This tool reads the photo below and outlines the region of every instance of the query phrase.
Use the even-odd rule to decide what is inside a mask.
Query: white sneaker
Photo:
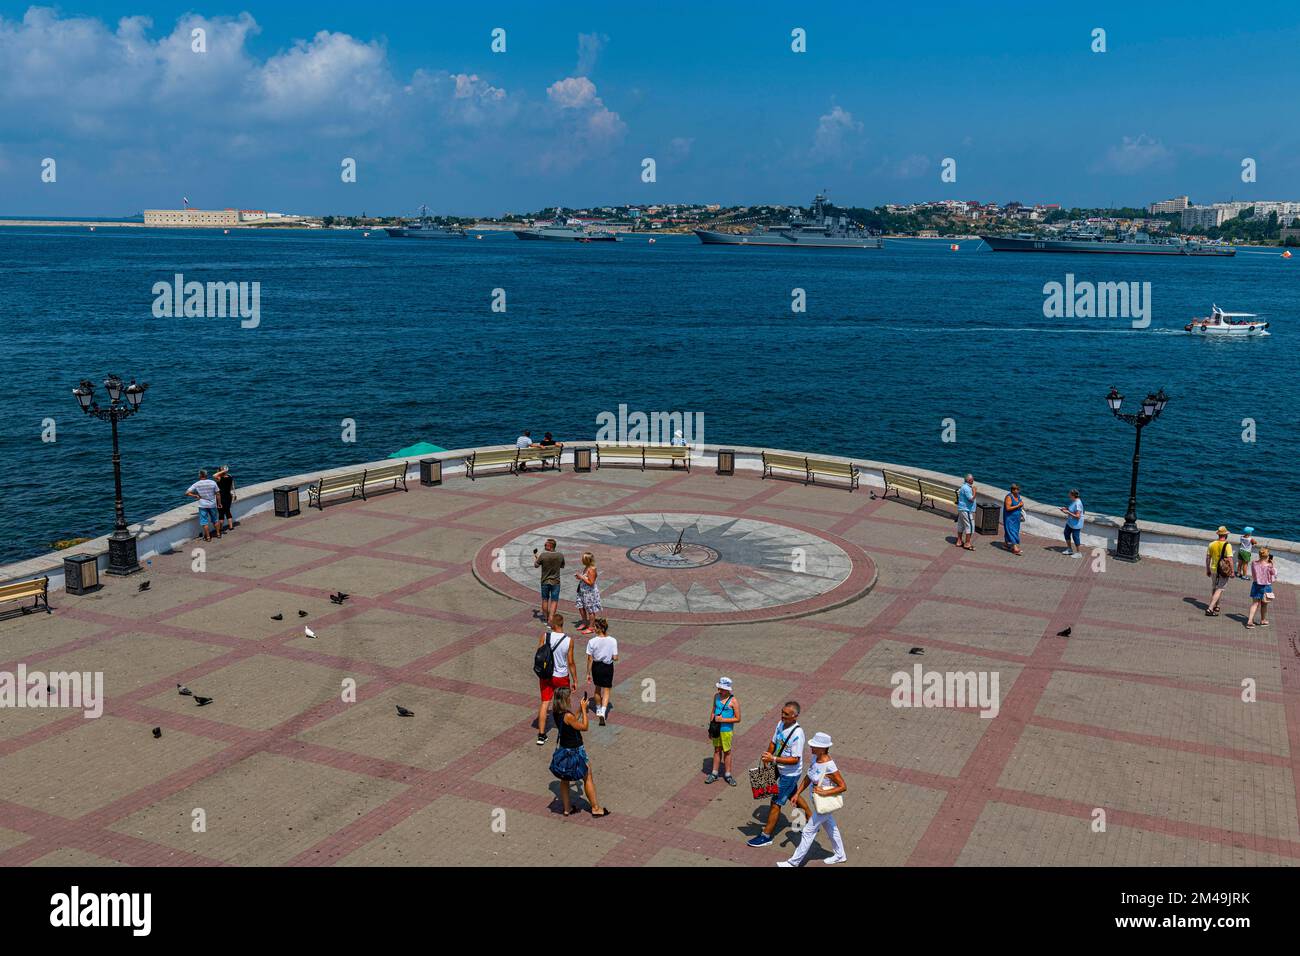
[[[596,709],[596,713],[599,718],[603,718],[606,716],[605,707],[599,705]]]
[[[831,865],[846,862],[846,856],[833,856],[824,860],[823,863],[827,865]]]
[[[1081,558],[1082,556],[1081,552],[1076,551],[1072,552],[1070,556],[1074,558]]]
[[[789,861],[779,861],[776,865],[779,867],[794,868],[795,864]]]

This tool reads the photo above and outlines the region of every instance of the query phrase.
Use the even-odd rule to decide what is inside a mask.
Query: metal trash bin
[[[98,556],[87,554],[68,556],[63,561],[66,593],[77,595],[88,594],[101,588],[98,572]]]
[[[419,463],[420,471],[420,484],[426,486],[434,486],[442,484],[442,459],[421,459]]]
[[[733,449],[720,449],[717,454],[717,475],[734,475],[735,471],[735,453]]]
[[[285,485],[273,488],[274,514],[279,517],[290,517],[300,515],[300,499],[298,486]]]
[[[581,448],[575,448],[573,452],[573,470],[576,472],[592,472],[592,449],[588,447]]]
[[[999,528],[1001,506],[992,503],[988,504],[977,504],[976,515],[976,532],[983,535],[997,535]]]

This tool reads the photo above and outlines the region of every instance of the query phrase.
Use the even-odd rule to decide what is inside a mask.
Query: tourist
[[[577,628],[579,632],[590,635],[592,633],[591,620],[602,612],[600,591],[596,583],[597,577],[595,555],[590,551],[582,553],[581,560],[584,569],[574,576],[577,581],[577,596],[576,601],[581,620]]]
[[[614,664],[618,659],[618,642],[608,634],[608,621],[602,617],[597,617],[593,619],[595,634],[588,642],[586,647],[587,683],[594,685],[597,702],[596,712],[601,726],[605,726],[608,713],[612,710],[611,693],[614,675]]]
[[[213,535],[219,539],[222,535],[217,515],[219,488],[217,483],[208,478],[206,470],[199,470],[199,479],[188,488],[184,495],[198,499],[198,518],[204,541],[210,541]]]
[[[539,678],[540,702],[537,725],[538,733],[536,741],[538,746],[544,745],[547,739],[546,728],[546,715],[557,690],[570,688],[570,675],[576,671],[572,641],[570,637],[563,632],[564,620],[562,615],[556,613],[552,618],[548,629],[539,640],[536,648],[541,649],[545,643],[550,645],[554,660],[553,674],[550,678]]]
[[[967,550],[975,550],[973,544],[973,536],[975,525],[975,515],[977,490],[972,475],[967,474],[958,492],[957,511],[957,536],[956,545]]]
[[[538,447],[549,448],[555,448],[555,465],[558,471],[563,449],[563,444],[556,441],[550,432],[546,432],[542,440],[536,444]]]
[[[1205,611],[1205,616],[1219,616],[1223,592],[1234,573],[1233,554],[1226,526],[1221,526],[1216,530],[1217,538],[1208,545],[1205,560],[1206,575],[1212,578],[1212,593]]]
[[[728,677],[721,677],[716,684],[717,691],[712,697],[708,730],[713,749],[712,769],[705,779],[705,784],[711,784],[719,778],[719,769],[723,770],[722,777],[731,787],[738,785],[732,773],[733,743],[735,726],[741,719],[740,703],[733,692],[733,681]]]
[[[1253,536],[1254,528],[1248,526],[1243,530],[1236,553],[1237,576],[1242,579],[1250,579],[1250,563],[1256,542]]]
[[[1023,515],[1024,504],[1020,494],[1018,484],[1013,483],[1008,494],[1004,497],[1003,518],[1006,548],[1016,555],[1023,555],[1020,546],[1020,532]]]
[[[530,430],[524,430],[517,438],[515,442],[515,447],[520,450],[529,448],[533,446]],[[518,471],[526,470],[527,461],[519,461],[517,465]]]
[[[788,701],[783,707],[780,719],[766,751],[762,756],[762,763],[777,763],[779,792],[772,799],[767,821],[761,834],[750,839],[746,844],[752,847],[763,847],[772,845],[774,832],[778,823],[781,808],[793,798],[806,820],[812,815],[807,803],[798,791],[803,774],[803,750],[806,736],[797,721],[801,708],[796,701]]]
[[[225,521],[225,530],[232,531],[235,524],[231,510],[233,502],[236,498],[234,494],[234,478],[229,474],[229,465],[224,465],[213,475],[218,487],[218,522]]]
[[[541,553],[534,549],[534,566],[540,569],[540,585],[541,609],[537,616],[544,621],[549,621],[557,611],[560,594],[560,572],[565,566],[565,559],[556,549],[557,545],[554,538],[545,540],[544,549]]]
[[[581,734],[589,728],[587,712],[588,701],[585,695],[580,702],[580,713],[576,714],[571,711],[571,692],[568,687],[556,689],[552,705],[552,715],[557,731],[557,746],[550,764],[550,771],[560,782],[560,793],[564,817],[573,814],[569,789],[569,782],[582,782],[591,815],[597,818],[608,816],[610,811],[599,804],[589,760]]]
[[[798,792],[811,788],[813,802],[813,814],[803,832],[798,848],[790,859],[777,864],[783,867],[797,867],[802,864],[813,844],[818,831],[825,825],[828,829],[834,852],[832,856],[824,860],[824,864],[837,864],[847,861],[841,833],[833,814],[837,803],[842,806],[842,798],[837,801],[833,799],[843,794],[847,789],[842,776],[830,754],[832,739],[828,734],[818,733],[808,742],[813,758]]]
[[[1065,550],[1066,555],[1077,558],[1081,557],[1080,544],[1085,512],[1078,489],[1071,489],[1069,493],[1070,501],[1068,505],[1059,509],[1066,517],[1064,532]]]
[[[1261,626],[1267,627],[1270,623],[1267,618],[1269,604],[1273,599],[1273,584],[1276,579],[1276,573],[1270,548],[1260,547],[1258,556],[1251,562],[1252,585],[1250,593],[1251,603],[1246,624],[1247,629],[1253,629],[1255,616],[1259,613]]]
[[[685,447],[687,443],[684,438],[682,430],[679,429],[675,431],[670,444],[677,447]]]

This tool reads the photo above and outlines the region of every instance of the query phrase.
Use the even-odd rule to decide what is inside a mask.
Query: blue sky
[[[1239,198],[1300,199],[1300,20],[1286,4],[1162,3],[685,3],[515,3],[197,2],[193,7],[151,0],[116,0],[37,8],[0,2],[0,215],[127,215],[152,206],[246,207],[308,212],[401,212],[426,202],[438,212],[490,214],[563,205],[666,201],[805,203],[819,187],[846,205],[949,197],[1075,204],[1140,204],[1184,192],[1201,202]],[[338,173],[344,156],[358,160],[358,182],[344,185]],[[47,156],[57,160],[57,183],[41,183],[40,163]],[[807,53],[792,53],[790,33],[797,26],[807,31]],[[943,158],[957,159],[957,183],[940,182]],[[642,158],[656,158],[657,183],[640,181]],[[1258,182],[1240,181],[1245,156],[1258,161]],[[189,49],[194,27],[207,30],[207,53]],[[491,30],[506,29],[506,53],[491,53]],[[1106,53],[1091,52],[1093,28],[1106,30]]]

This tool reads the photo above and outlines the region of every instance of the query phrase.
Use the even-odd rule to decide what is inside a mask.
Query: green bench
[[[851,463],[780,453],[764,452],[762,453],[763,469],[762,478],[776,477],[775,471],[787,471],[802,475],[804,484],[815,483],[818,475],[844,480],[850,492],[859,486],[860,470]]]
[[[322,476],[318,481],[308,487],[309,507],[315,505],[319,510],[323,510],[323,500],[326,495],[333,495],[348,491],[350,500],[359,494],[364,501],[375,485],[391,482],[393,491],[400,486],[405,491],[409,491],[406,485],[407,466],[404,462],[361,471]]]
[[[619,459],[628,459],[639,462],[643,471],[648,461],[668,461],[670,468],[675,468],[678,462],[682,462],[687,472],[690,470],[690,447],[686,446],[598,444],[596,448],[596,468],[599,469],[604,458]]]
[[[16,582],[0,585],[0,604],[12,601],[24,601],[29,598],[33,599],[32,606],[20,605],[21,613],[26,614],[43,606],[47,613],[51,612],[48,600],[48,577],[43,577],[38,579]]]

